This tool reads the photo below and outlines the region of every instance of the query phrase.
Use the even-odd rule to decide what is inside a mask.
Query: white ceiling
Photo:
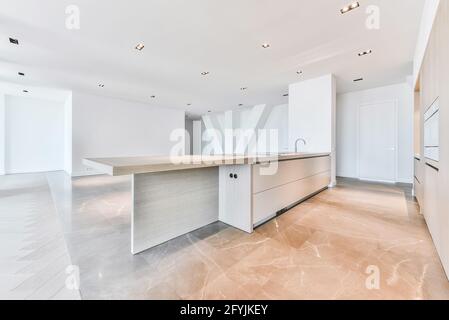
[[[424,0],[359,0],[362,7],[344,15],[340,14],[339,9],[353,0],[150,0],[115,1],[107,0],[0,0],[0,80],[27,85],[50,86],[63,89],[78,89],[109,96],[148,102],[156,105],[182,109],[194,114],[203,114],[209,110],[218,111],[236,107],[240,104],[253,105],[261,103],[276,104],[286,103],[288,98],[282,96],[288,91],[288,84],[333,72],[337,77],[339,93],[405,81],[406,76],[412,74],[412,62]],[[69,30],[65,28],[66,6],[72,4],[80,6],[81,30]],[[377,5],[380,9],[380,30],[370,30],[365,27],[367,5]],[[374,54],[358,58],[358,52],[371,48]],[[9,37],[19,38],[20,46],[9,44]],[[145,43],[145,49],[139,52],[133,48],[140,42]],[[272,46],[266,50],[260,46],[266,41]],[[364,81],[355,84],[352,80],[363,76]],[[210,71],[209,76],[200,76],[202,71]],[[25,77],[17,76],[18,71],[26,73]],[[300,69],[304,72],[300,77],[295,72]],[[98,83],[103,83],[105,87],[99,88]],[[249,87],[245,92],[240,87]]]

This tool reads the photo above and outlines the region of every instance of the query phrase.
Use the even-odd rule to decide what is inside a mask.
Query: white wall
[[[9,96],[7,95],[5,101],[5,169],[6,174],[63,170],[64,168],[64,105],[60,102],[25,97]]]
[[[278,150],[269,150],[273,152],[279,151],[280,152],[285,152],[289,150],[289,130],[288,104],[283,105],[279,105],[272,108],[271,112],[265,123],[264,129],[270,130],[271,129],[277,129],[279,137],[279,146]]]
[[[5,95],[2,93],[0,93],[0,175],[4,175],[5,173],[5,141],[6,143],[5,136],[5,123],[6,125],[5,118]]]
[[[191,155],[192,154],[193,146],[193,120],[185,118],[185,129],[187,134],[185,143],[186,153],[187,155]]]
[[[64,169],[67,174],[72,175],[72,117],[72,93],[70,92],[64,104],[64,131],[65,129],[64,138]]]
[[[247,108],[236,111],[236,115],[234,129],[255,129],[258,135],[258,129],[267,130],[267,135],[270,135],[269,130],[277,130],[278,140],[275,144],[268,140],[266,146],[261,138],[256,150],[260,153],[269,153],[284,152],[288,150],[288,104],[284,104],[271,107],[266,107],[266,114],[260,117],[260,122],[255,125],[255,121],[251,121],[252,112],[252,108]]]
[[[184,130],[185,122],[185,112],[172,109],[153,107],[146,104],[98,96],[74,91],[72,97],[72,175],[76,176],[95,173],[82,165],[82,158],[97,157],[142,156],[161,155],[169,155],[172,146],[177,142],[170,142],[170,135],[175,128]]]
[[[398,182],[413,183],[413,177],[413,91],[409,84],[403,83],[389,86],[360,91],[341,94],[337,96],[337,176],[357,178],[357,170],[358,116],[358,109],[361,104],[366,104],[390,101],[395,100],[398,104],[398,130],[397,134],[398,138],[398,162],[397,166],[398,172]]]
[[[192,154],[194,155],[198,155],[202,154],[202,141],[203,125],[202,120],[194,120],[193,123],[193,137]]]
[[[5,174],[5,161],[7,156],[6,153],[6,145],[5,136],[6,124],[5,113],[6,109],[5,105],[7,96],[12,97],[21,97],[25,99],[38,100],[36,106],[39,106],[40,102],[47,101],[50,103],[56,103],[64,108],[64,104],[70,94],[70,92],[66,90],[57,89],[45,87],[31,86],[27,85],[26,88],[28,92],[24,94],[24,84],[0,81],[0,175]],[[33,108],[30,112],[34,112]],[[35,126],[35,123],[31,124]],[[60,123],[57,124],[59,127]],[[57,166],[61,169],[59,165]]]

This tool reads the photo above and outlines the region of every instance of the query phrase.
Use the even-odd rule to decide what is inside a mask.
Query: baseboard
[[[375,182],[379,183],[396,184],[396,183],[401,184],[413,185],[413,180],[400,179],[396,181],[377,180],[371,179],[360,178],[351,176],[345,176],[339,175],[338,174],[337,179],[341,178],[342,179],[349,179],[358,181]]]
[[[92,171],[90,172],[72,172],[71,177],[74,178],[83,177],[92,176],[103,175],[103,174],[98,172]]]

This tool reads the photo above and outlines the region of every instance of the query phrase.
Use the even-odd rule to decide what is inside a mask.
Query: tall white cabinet
[[[306,139],[307,145],[301,145],[300,151],[311,152],[329,152],[331,155],[331,184],[336,185],[336,80],[333,74],[329,74],[324,76],[292,84],[289,87],[289,148],[291,150],[295,150],[296,142],[298,138]]]
[[[421,157],[415,161],[415,176],[421,182],[415,185],[415,192],[417,196],[429,230],[447,275],[449,275],[449,89],[449,38],[446,33],[449,28],[449,1],[440,1],[438,10],[427,46],[420,72],[419,88],[420,92],[420,149]],[[437,109],[439,115],[434,116]],[[436,148],[435,144],[438,144],[438,150]]]

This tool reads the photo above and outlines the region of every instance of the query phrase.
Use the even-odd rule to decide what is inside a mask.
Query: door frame
[[[359,104],[357,108],[357,147],[356,145],[357,150],[356,154],[357,158],[357,169],[356,167],[357,174],[357,178],[360,180],[380,182],[391,183],[397,183],[398,181],[398,129],[398,99],[393,99],[389,100],[385,100]],[[362,178],[360,175],[360,145],[361,144],[360,137],[360,130],[361,126],[360,125],[361,121],[360,117],[361,115],[360,110],[362,107],[375,105],[382,104],[386,104],[389,103],[394,103],[394,109],[393,111],[394,115],[394,146],[395,150],[394,155],[394,181],[384,180],[377,180]]]

